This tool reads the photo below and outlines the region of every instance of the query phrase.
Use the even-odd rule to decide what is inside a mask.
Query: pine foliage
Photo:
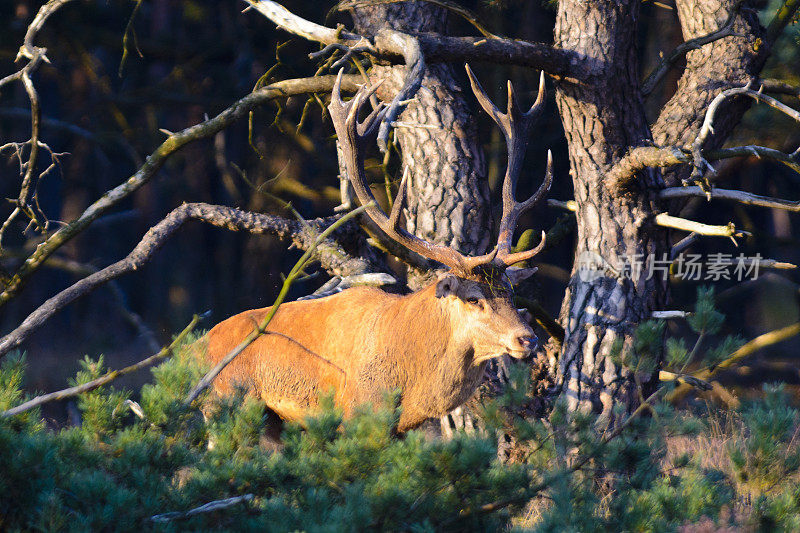
[[[152,380],[137,393],[107,386],[80,395],[81,427],[46,428],[37,409],[0,421],[0,529],[61,531],[208,530],[316,531],[398,530],[411,531],[520,529],[539,531],[675,531],[692,524],[741,527],[763,531],[800,530],[800,446],[800,414],[781,387],[766,387],[763,399],[746,402],[738,411],[678,410],[655,400],[644,413],[630,419],[612,439],[592,414],[568,412],[565,402],[556,402],[545,420],[515,415],[529,396],[530,380],[524,365],[511,370],[510,385],[500,397],[483,405],[484,431],[441,440],[414,430],[400,437],[394,432],[399,416],[396,396],[377,409],[364,407],[346,422],[328,398],[321,413],[301,426],[288,425],[282,436],[283,447],[277,451],[263,442],[270,415],[258,401],[240,392],[221,400],[206,396],[188,408],[182,401],[205,372],[191,355],[200,340],[193,338],[171,359],[152,370]],[[713,306],[713,293],[701,291],[689,326],[697,336],[694,343],[673,339],[662,344],[663,323],[649,321],[640,326],[634,344],[617,359],[641,372],[652,372],[663,349],[667,368],[678,374],[717,363],[739,345],[738,339],[719,337],[725,321]],[[7,357],[0,368],[0,410],[23,403],[24,357]],[[724,443],[698,450],[676,451],[673,444],[677,438],[712,441],[722,415],[728,420]],[[104,373],[103,358],[85,358],[73,383],[84,383]],[[501,433],[513,439],[516,451],[512,463],[497,460],[497,437]],[[247,497],[214,512],[186,513],[207,503],[239,496]],[[711,451],[724,458],[709,461]]]

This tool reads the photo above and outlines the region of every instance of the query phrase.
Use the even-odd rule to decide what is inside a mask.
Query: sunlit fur
[[[512,303],[510,291],[447,274],[420,291],[404,296],[389,294],[374,288],[353,288],[325,298],[282,304],[268,328],[269,333],[259,338],[235,359],[215,380],[214,387],[218,394],[228,393],[238,383],[260,398],[284,419],[301,421],[317,409],[320,395],[333,391],[336,404],[348,415],[355,406],[366,403],[379,404],[387,391],[400,390],[402,413],[398,430],[403,431],[417,426],[427,419],[443,415],[465,402],[475,390],[483,377],[486,361],[507,353],[515,357],[526,357],[535,338],[529,325],[522,320]],[[207,355],[210,363],[215,364],[241,342],[270,309],[266,308],[243,312],[220,323],[207,334]]]

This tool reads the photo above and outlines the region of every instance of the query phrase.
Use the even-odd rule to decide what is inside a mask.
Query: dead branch
[[[496,38],[454,37],[427,34],[414,34],[427,61],[431,63],[477,61],[533,67],[553,75],[576,79],[581,79],[587,75],[586,69],[590,68],[573,52],[548,45],[517,40]],[[370,54],[385,60],[400,61],[404,58],[405,50],[399,47],[400,43],[390,40],[372,43],[365,37],[339,29],[330,28],[302,19],[275,2],[268,0],[244,0],[253,8],[286,31],[323,45],[342,44],[350,48],[360,47]]]
[[[784,94],[800,98],[800,88],[797,87],[783,81],[774,79],[760,79],[758,83],[760,92],[763,92],[777,94]]]
[[[739,0],[733,7],[726,22],[717,30],[707,35],[688,40],[676,47],[667,57],[663,58],[659,64],[647,77],[642,84],[641,92],[644,97],[649,95],[677,61],[684,57],[689,52],[700,48],[715,41],[735,34],[733,28],[743,0]]]
[[[710,199],[718,199],[734,201],[742,204],[786,210],[794,212],[800,212],[800,201],[793,201],[782,199],[762,196],[742,191],[714,188],[708,192],[697,186],[688,186],[686,187],[671,187],[659,191],[659,198],[664,199],[673,199],[691,197],[701,197]]]
[[[18,71],[0,80],[0,88],[14,81],[21,81],[30,103],[31,135],[29,140],[21,145],[29,147],[27,158],[23,160],[21,148],[17,148],[22,178],[19,195],[15,202],[15,208],[0,229],[0,246],[3,233],[20,214],[25,214],[40,231],[45,232],[48,226],[46,217],[40,208],[36,199],[37,183],[58,163],[56,154],[40,141],[41,112],[38,93],[33,83],[31,76],[43,62],[49,62],[46,53],[46,48],[35,46],[33,41],[49,17],[64,5],[73,0],[50,0],[40,8],[27,30],[23,42],[15,61],[25,58],[29,61]],[[43,172],[37,174],[37,162],[40,150],[43,147],[48,149],[51,155],[51,165]]]
[[[175,209],[159,223],[151,228],[127,257],[84,278],[49,299],[34,311],[13,331],[0,339],[0,357],[19,345],[54,314],[68,304],[99,286],[124,274],[141,268],[175,231],[191,218],[233,231],[242,230],[257,234],[270,233],[284,239],[291,239],[296,246],[307,251],[312,245],[316,251],[313,258],[319,261],[323,268],[335,274],[363,273],[372,270],[368,262],[361,258],[355,258],[346,253],[337,242],[331,239],[316,243],[321,227],[327,225],[331,220],[320,219],[306,222],[288,220],[278,216],[242,211],[235,208],[201,203],[184,204]]]
[[[102,376],[86,383],[51,393],[41,395],[12,408],[0,413],[0,418],[6,418],[17,415],[46,403],[67,399],[98,388],[107,384],[125,375],[147,367],[160,361],[173,354],[175,350],[195,327],[201,318],[195,314],[190,323],[175,338],[172,342],[157,353],[137,363],[118,370],[108,372]]]
[[[150,181],[167,160],[171,156],[185,146],[200,139],[211,137],[237,120],[246,116],[252,110],[276,98],[302,94],[330,91],[335,80],[335,76],[317,76],[319,77],[284,80],[258,90],[239,100],[213,118],[168,136],[133,175],[120,185],[108,191],[90,206],[77,218],[51,234],[22,265],[14,274],[0,295],[0,307],[16,296],[28,278],[37,271],[48,257],[67,242],[79,234],[109,209]],[[342,88],[350,92],[357,91],[359,76],[344,76],[342,80]]]
[[[407,70],[406,77],[402,86],[389,105],[385,115],[379,127],[377,139],[378,146],[382,153],[386,153],[388,140],[391,128],[407,105],[407,101],[414,97],[422,84],[426,68],[424,56],[418,39],[395,30],[386,28],[379,31],[375,40],[376,44],[387,47],[389,42],[394,46],[399,46],[404,52],[404,59]]]
[[[122,316],[141,336],[147,344],[148,349],[155,351],[161,348],[154,333],[145,323],[139,314],[136,313],[129,308],[126,295],[118,283],[112,280],[108,282],[107,287],[117,305]],[[60,257],[52,256],[44,263],[44,268],[59,269],[82,277],[96,273],[99,269],[91,265]],[[18,253],[6,251],[6,257],[26,257],[22,251]]]
[[[710,169],[713,173],[713,168],[703,156],[702,150],[706,143],[714,132],[713,124],[717,111],[725,100],[738,96],[746,96],[753,99],[758,103],[764,103],[778,110],[800,123],[800,111],[795,110],[775,99],[751,88],[749,84],[743,87],[728,89],[718,94],[709,105],[701,128],[691,147],[693,169],[691,174],[684,182],[685,184],[693,182],[702,183],[703,174]],[[710,185],[705,184],[704,190],[710,190]]]
[[[655,222],[658,226],[690,232],[705,236],[734,237],[740,237],[749,235],[749,233],[742,230],[737,230],[732,222],[726,225],[709,225],[686,219],[669,215],[665,213],[660,213],[655,216]]]

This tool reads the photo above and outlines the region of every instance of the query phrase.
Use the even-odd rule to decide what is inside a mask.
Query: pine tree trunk
[[[651,226],[655,206],[645,187],[659,187],[662,176],[654,170],[638,175],[639,187],[624,195],[613,194],[603,183],[603,177],[628,148],[649,144],[651,139],[640,94],[636,49],[636,31],[640,2],[636,0],[610,0],[604,1],[562,0],[559,4],[555,34],[556,45],[579,52],[588,82],[579,84],[564,80],[557,82],[557,102],[568,143],[571,173],[577,204],[577,239],[576,260],[560,314],[566,333],[558,370],[558,381],[572,409],[588,409],[604,415],[613,424],[612,406],[619,403],[631,409],[639,401],[632,372],[612,361],[612,347],[620,340],[625,348],[631,347],[633,328],[648,318],[653,310],[661,307],[666,299],[666,283],[658,275],[647,280],[647,269],[626,274],[621,258],[658,256],[668,251],[665,233]],[[579,275],[581,260],[600,258],[608,267],[596,277]],[[652,375],[637,376],[646,388],[655,382]]]

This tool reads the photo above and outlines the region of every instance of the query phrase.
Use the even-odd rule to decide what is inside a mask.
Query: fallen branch
[[[720,372],[730,368],[737,364],[743,359],[751,355],[757,351],[766,347],[788,339],[800,334],[800,322],[763,334],[751,340],[736,350],[726,359],[720,363],[708,368],[692,374],[692,377],[708,382],[713,377]],[[687,395],[691,388],[683,383],[666,396],[666,400],[672,403],[677,403]]]
[[[147,158],[145,163],[129,178],[117,187],[108,191],[90,206],[77,218],[50,235],[22,265],[14,274],[0,295],[0,307],[16,296],[26,280],[33,274],[52,253],[83,231],[95,220],[112,207],[150,181],[170,156],[192,142],[212,136],[239,119],[247,116],[250,111],[276,98],[302,94],[330,91],[335,80],[335,76],[320,76],[316,77],[286,80],[278,82],[258,90],[237,101],[214,118],[172,134]],[[360,77],[353,75],[342,78],[342,89],[352,92],[357,90]]]
[[[108,372],[100,377],[83,384],[47,394],[41,395],[1,413],[0,418],[6,418],[17,415],[46,403],[67,399],[103,386],[127,374],[134,372],[158,362],[173,354],[175,350],[195,327],[201,318],[195,314],[190,323],[175,338],[170,344],[157,353],[135,364],[122,369]]]
[[[372,202],[351,211],[334,222],[320,234],[297,262],[287,276],[278,295],[266,316],[259,322],[250,334],[246,337],[213,368],[208,372],[186,397],[184,404],[189,405],[196,400],[201,393],[206,389],[217,375],[236,357],[258,338],[268,333],[266,329],[283,302],[293,282],[303,273],[304,269],[311,260],[316,249],[329,235],[346,222],[376,204]]]
[[[762,196],[742,191],[713,188],[708,192],[704,191],[700,186],[688,186],[686,187],[671,187],[659,191],[659,198],[664,199],[671,199],[691,197],[703,197],[709,200],[714,199],[720,199],[734,201],[744,204],[786,210],[794,212],[800,212],[800,201],[793,201],[782,199]]]
[[[170,236],[188,220],[195,219],[233,231],[244,230],[253,233],[270,233],[282,238],[291,238],[299,248],[319,250],[314,257],[328,270],[334,273],[362,273],[370,270],[370,266],[364,259],[350,257],[338,244],[331,240],[317,242],[319,227],[326,224],[326,219],[300,223],[272,215],[247,212],[238,209],[201,203],[183,204],[175,209],[159,223],[151,228],[127,257],[84,278],[49,299],[34,311],[13,331],[0,339],[0,357],[19,345],[34,331],[63,307],[101,285],[124,274],[141,268]]]
[[[152,522],[165,523],[175,520],[187,518],[199,514],[207,513],[228,508],[241,503],[245,503],[253,500],[255,496],[252,494],[245,494],[245,495],[233,497],[225,499],[212,501],[196,508],[183,512],[172,512],[155,515],[149,518]]]

